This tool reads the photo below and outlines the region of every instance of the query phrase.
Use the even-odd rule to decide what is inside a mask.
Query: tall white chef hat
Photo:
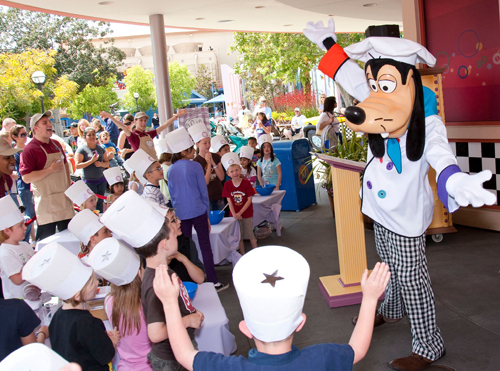
[[[10,371],[14,370],[19,371],[58,371],[69,363],[58,354],[45,345],[36,342],[23,346],[10,354],[0,362],[0,371]]]
[[[134,191],[127,191],[114,202],[101,217],[101,222],[106,226],[114,233],[118,234],[126,243],[135,248],[141,247],[153,239],[162,227],[165,220],[164,216],[158,213],[153,207]]]
[[[228,152],[222,156],[221,161],[225,169],[228,170],[229,166],[234,165],[234,164],[239,165],[240,163],[239,158],[237,154],[233,152]]]
[[[392,59],[412,65],[419,63],[424,63],[432,67],[436,64],[436,59],[425,47],[413,41],[406,39],[391,37],[380,37],[374,36],[367,38],[360,42],[347,46],[344,50],[350,58],[364,62],[366,62],[372,59],[385,58]]]
[[[192,138],[195,143],[199,142],[200,141],[205,138],[210,138],[210,133],[205,124],[203,123],[198,123],[188,128],[188,131]]]
[[[257,141],[259,146],[259,148],[266,142],[271,144],[272,146],[273,141],[273,137],[269,134],[264,134],[260,136]]]
[[[120,167],[114,167],[104,170],[103,174],[105,177],[110,187],[115,184],[121,182],[123,182],[123,178]]]
[[[148,155],[143,149],[139,149],[128,159],[128,165],[135,171],[136,175],[139,175],[143,177],[145,173],[149,166],[157,160]]]
[[[83,180],[79,180],[73,184],[64,192],[67,197],[70,198],[73,203],[77,205],[81,205],[87,200],[94,195],[94,192],[87,186]]]
[[[239,154],[240,158],[246,158],[252,160],[254,153],[254,148],[249,146],[241,146]]]
[[[163,153],[173,153],[168,144],[166,138],[163,138],[156,141],[156,150],[160,155]]]
[[[22,278],[27,281],[52,294],[64,300],[70,299],[83,288],[89,279],[92,273],[92,268],[85,266],[78,257],[56,242],[52,242],[44,247],[27,262],[23,269]]]
[[[87,209],[84,209],[73,217],[69,223],[68,226],[69,231],[79,239],[83,244],[88,245],[91,236],[95,235],[104,226],[99,220],[98,216],[93,212]]]
[[[258,339],[265,342],[272,342],[284,340],[293,333],[302,321],[302,311],[306,294],[310,273],[309,265],[302,255],[288,248],[280,246],[266,246],[251,250],[240,259],[233,272],[233,280],[247,326],[253,336]]]
[[[18,207],[15,203],[11,197],[4,197],[0,199],[0,230],[11,227],[19,223],[24,220],[24,218]]]
[[[140,183],[144,185],[145,184],[147,183],[146,179],[141,175],[140,176],[137,172],[136,174],[135,171],[130,165],[130,157],[128,160],[124,161],[124,167],[129,174],[129,175],[133,175],[131,174],[134,173]]]
[[[138,272],[140,264],[139,256],[133,251],[114,238],[106,238],[96,245],[90,254],[88,261],[90,265],[98,275],[118,286],[129,284],[136,276]]]
[[[194,145],[193,141],[187,130],[183,127],[179,127],[179,128],[169,133],[166,137],[168,146],[169,146],[173,153],[179,153],[184,150],[186,150]]]
[[[211,150],[214,152],[218,152],[222,146],[227,145],[228,145],[228,143],[224,137],[220,135],[217,135],[211,138]]]

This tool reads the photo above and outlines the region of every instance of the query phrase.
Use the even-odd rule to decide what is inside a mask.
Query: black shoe
[[[217,292],[220,292],[227,289],[229,287],[229,283],[225,283],[217,282],[219,283],[214,284],[214,286]]]

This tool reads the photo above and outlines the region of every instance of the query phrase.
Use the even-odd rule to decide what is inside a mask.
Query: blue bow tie
[[[401,152],[401,151],[398,139],[394,138],[389,138],[387,142],[387,153],[389,157],[395,166],[398,173],[401,174],[402,169]]]

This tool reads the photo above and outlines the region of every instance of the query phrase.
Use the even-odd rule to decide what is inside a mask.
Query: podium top
[[[312,153],[322,160],[329,163],[332,167],[344,170],[357,172],[359,173],[363,171],[366,167],[366,163],[343,159],[336,157],[319,153]]]

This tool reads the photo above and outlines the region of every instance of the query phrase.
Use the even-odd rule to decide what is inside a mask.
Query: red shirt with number
[[[247,179],[243,179],[238,187],[234,186],[232,179],[224,184],[222,196],[231,199],[236,213],[239,213],[240,211],[246,203],[249,197],[251,197],[256,194],[255,190]],[[242,218],[249,218],[253,217],[253,205],[251,204],[245,211],[242,215]]]

